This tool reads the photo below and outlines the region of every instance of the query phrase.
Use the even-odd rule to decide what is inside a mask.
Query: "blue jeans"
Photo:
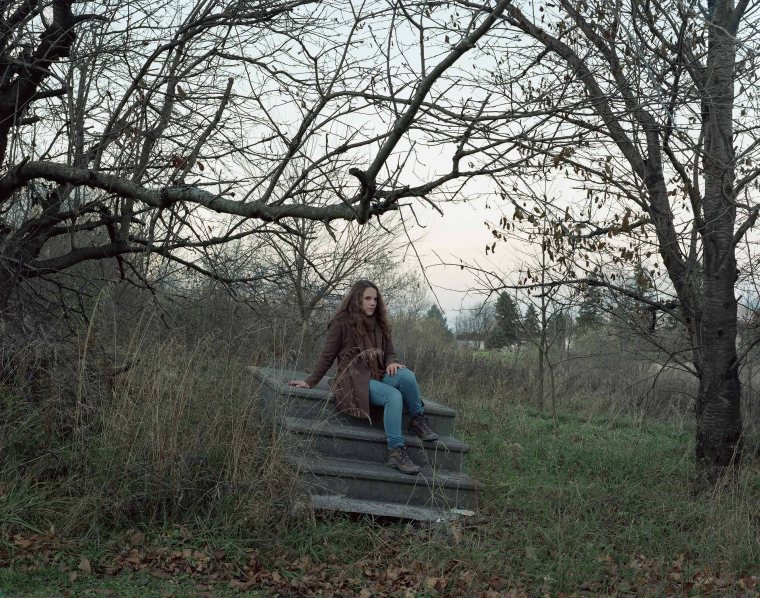
[[[384,427],[387,439],[387,445],[389,450],[405,445],[401,428],[403,410],[405,406],[411,417],[423,414],[424,411],[415,375],[411,370],[404,368],[397,371],[396,375],[392,376],[387,374],[383,377],[382,381],[370,380],[369,395],[370,404],[384,408]]]

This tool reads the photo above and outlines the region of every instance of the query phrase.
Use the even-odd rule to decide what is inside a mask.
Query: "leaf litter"
[[[148,544],[143,533],[132,533],[119,550],[102,556],[93,562],[89,557],[77,553],[77,543],[63,541],[54,534],[18,533],[0,539],[0,567],[29,572],[55,567],[67,573],[71,582],[84,575],[105,578],[123,573],[144,571],[158,578],[167,580],[186,575],[197,583],[197,597],[213,598],[215,587],[224,586],[244,592],[251,590],[264,590],[275,596],[332,597],[355,596],[359,598],[435,596],[487,598],[519,598],[538,595],[566,598],[586,596],[632,597],[641,595],[690,596],[757,596],[760,592],[760,576],[733,573],[728,570],[691,566],[684,554],[671,559],[654,559],[642,554],[634,554],[626,561],[602,554],[598,559],[605,569],[601,578],[583,584],[574,592],[556,594],[547,587],[530,586],[516,578],[494,575],[478,570],[476,564],[454,559],[444,568],[446,575],[432,575],[425,564],[419,561],[407,562],[399,554],[379,555],[348,564],[333,556],[325,562],[316,562],[308,555],[292,559],[267,555],[266,567],[259,551],[251,549],[241,557],[228,555],[226,550],[205,546],[201,548],[154,544]],[[111,590],[95,591],[101,595],[113,595]]]

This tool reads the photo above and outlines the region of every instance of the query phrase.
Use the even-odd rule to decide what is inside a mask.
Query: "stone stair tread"
[[[453,516],[473,514],[481,484],[461,472],[464,458],[470,448],[453,436],[456,411],[423,397],[426,412],[431,426],[440,436],[439,441],[425,442],[415,436],[407,435],[405,441],[414,462],[421,466],[420,474],[408,475],[385,465],[386,451],[382,408],[371,407],[371,419],[352,418],[337,411],[326,378],[314,389],[299,389],[286,384],[290,379],[304,379],[308,376],[300,371],[281,368],[263,368],[250,366],[249,370],[257,381],[263,415],[279,426],[287,440],[285,454],[287,462],[297,471],[300,487],[313,508],[431,521],[444,520]],[[410,417],[404,413],[402,431],[406,431]]]
[[[301,455],[290,455],[287,460],[300,472],[309,472],[314,474],[359,479],[367,479],[414,485],[421,483],[429,483],[438,486],[478,491],[481,485],[464,473],[448,470],[442,470],[434,471],[428,467],[422,467],[419,474],[413,475],[405,474],[382,463],[376,463],[325,457],[316,457],[308,458]]]
[[[328,399],[329,389],[324,380],[316,388],[303,389],[290,386],[286,382],[293,379],[303,379],[309,375],[301,371],[250,366],[250,370],[257,379],[271,387],[283,395],[289,395],[318,400],[325,400],[334,405],[333,401]],[[452,409],[427,398],[423,397],[426,413],[455,418],[456,412]]]
[[[386,443],[385,432],[381,429],[350,425],[343,421],[317,420],[295,417],[281,417],[282,426],[287,430],[305,434],[312,433],[339,438],[363,439],[372,442]],[[404,434],[405,445],[431,449],[439,449],[465,453],[469,452],[469,446],[452,436],[440,436],[437,441],[423,441],[416,436]]]
[[[461,510],[419,506],[351,498],[341,495],[310,495],[310,501],[311,507],[316,510],[331,510],[345,512],[432,522],[442,522],[458,519],[472,512]]]

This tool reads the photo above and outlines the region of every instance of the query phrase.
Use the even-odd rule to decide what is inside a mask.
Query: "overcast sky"
[[[484,221],[498,221],[501,215],[498,207],[493,206],[487,207],[484,198],[472,202],[442,205],[443,217],[429,207],[422,215],[418,209],[417,215],[427,228],[413,228],[412,236],[424,235],[414,243],[422,261],[426,268],[426,274],[451,325],[462,307],[467,308],[483,301],[486,296],[472,291],[480,285],[471,272],[457,267],[435,265],[441,262],[457,263],[461,260],[466,264],[476,264],[508,275],[511,269],[515,269],[516,257],[516,248],[507,243],[498,243],[495,256],[485,255],[485,245],[494,239]],[[417,258],[411,250],[404,263],[410,263]]]

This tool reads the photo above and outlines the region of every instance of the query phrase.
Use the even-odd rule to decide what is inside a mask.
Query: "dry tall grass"
[[[252,358],[244,343],[234,345],[210,332],[188,344],[180,333],[157,334],[151,318],[143,318],[132,330],[125,343],[92,336],[104,333],[102,327],[88,327],[79,342],[55,345],[42,342],[21,344],[4,351],[0,382],[0,485],[5,500],[0,501],[0,521],[4,526],[38,528],[53,526],[67,533],[85,534],[107,528],[123,528],[137,525],[188,524],[239,534],[271,534],[289,514],[293,477],[283,465],[280,440],[261,415],[256,386],[244,370]],[[110,344],[113,353],[102,350]]]
[[[689,423],[698,380],[689,374],[673,367],[659,365],[667,360],[666,356],[638,347],[634,339],[612,338],[607,330],[594,333],[576,337],[569,351],[554,350],[549,354],[554,366],[558,407],[592,417],[608,417],[631,416],[644,419],[668,419],[682,425]],[[403,360],[417,372],[424,394],[461,410],[486,409],[513,404],[537,405],[538,401],[537,354],[535,347],[525,346],[510,352],[480,352],[462,348],[431,319],[397,321],[394,327],[394,332]],[[548,370],[546,374],[544,405],[549,405],[549,389]]]
[[[142,308],[124,317],[115,301],[106,299],[78,337],[66,343],[40,339],[5,343],[0,356],[0,495],[0,522],[7,527],[57,528],[81,534],[102,529],[180,523],[212,528],[235,535],[271,534],[289,518],[295,480],[284,463],[282,442],[264,419],[253,380],[244,371],[253,362],[306,369],[315,356],[304,354],[298,334],[286,319],[279,325],[228,303],[207,301],[202,308]],[[394,336],[401,360],[416,371],[425,395],[456,408],[464,425],[518,404],[536,404],[535,353],[528,348],[516,353],[478,354],[460,347],[436,322],[428,319],[400,318],[394,323]],[[667,418],[688,426],[691,422],[690,405],[697,383],[678,370],[661,370],[643,354],[633,357],[603,335],[590,335],[578,340],[567,357],[555,355],[559,408],[593,416]]]

